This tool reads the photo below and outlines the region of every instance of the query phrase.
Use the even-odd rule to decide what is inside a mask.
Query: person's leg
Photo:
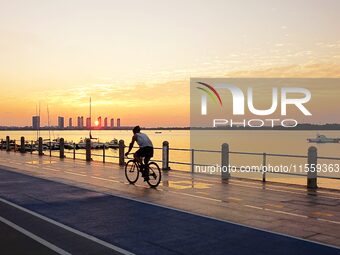
[[[146,156],[144,158],[144,164],[143,171],[144,175],[143,176],[145,180],[148,180],[149,178],[149,171],[148,164],[150,160],[150,157]]]
[[[148,174],[148,167],[147,167],[149,162],[151,158],[152,157],[147,156],[145,157],[144,158],[144,162],[145,168]]]
[[[143,165],[142,160],[142,158],[140,154],[141,154],[140,149],[138,149],[134,154],[134,158],[137,163],[141,165]]]
[[[149,169],[148,165],[150,161],[153,156],[153,148],[151,147],[146,147],[145,149],[144,162],[145,168],[145,172],[148,179],[149,177]]]
[[[143,164],[142,157],[143,159],[145,152],[144,154],[143,148],[141,148],[137,150],[134,155],[136,161],[140,166],[140,171],[142,175],[142,177],[148,176],[145,173],[145,167],[146,169],[144,162]]]
[[[152,157],[147,156],[145,157],[144,158],[144,163],[146,166],[149,162],[151,158]]]

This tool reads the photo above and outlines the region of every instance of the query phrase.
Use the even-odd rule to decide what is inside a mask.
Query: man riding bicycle
[[[128,155],[132,149],[135,141],[136,141],[140,148],[134,153],[134,159],[142,165],[142,169],[141,170],[142,174],[142,178],[143,176],[145,181],[149,180],[149,170],[147,166],[151,158],[153,157],[154,151],[153,145],[149,137],[145,134],[140,132],[141,128],[137,126],[133,128],[133,136],[128,150],[125,154],[127,157]],[[143,165],[142,159],[144,156],[144,163]]]

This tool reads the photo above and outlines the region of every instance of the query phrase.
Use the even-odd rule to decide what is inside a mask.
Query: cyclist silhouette
[[[129,148],[125,155],[128,156],[128,155],[132,149],[135,142],[139,145],[140,148],[134,153],[134,159],[141,164],[142,168],[141,170],[142,174],[142,177],[144,177],[144,181],[147,181],[149,178],[149,170],[147,166],[154,153],[154,150],[152,142],[149,137],[145,134],[140,132],[141,128],[137,126],[132,129],[134,135],[132,137],[131,143],[129,144]],[[144,158],[144,162],[142,162],[142,158]]]

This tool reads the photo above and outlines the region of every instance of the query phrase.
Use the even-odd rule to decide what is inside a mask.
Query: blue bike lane
[[[295,238],[256,229],[210,218],[116,196],[109,195],[60,183],[30,176],[5,170],[0,170],[0,197],[49,218],[112,244],[136,254],[231,254],[235,255],[254,254],[268,254],[272,255],[291,254],[333,254],[340,254],[340,250],[336,248]]]

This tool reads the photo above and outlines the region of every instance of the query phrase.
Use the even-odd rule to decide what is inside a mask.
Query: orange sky
[[[88,97],[92,97],[93,116],[121,118],[123,125],[164,126],[189,126],[189,77],[340,77],[340,37],[338,31],[340,4],[337,0],[315,1],[271,1],[267,0],[255,1],[248,0],[231,2],[219,0],[213,2],[200,0],[175,1],[104,1],[23,1],[15,0],[2,3],[0,13],[0,84],[2,95],[0,102],[0,125],[31,125],[31,116],[35,114],[37,103],[41,105],[42,125],[47,123],[47,105],[49,105],[51,124],[56,125],[58,115],[75,118],[79,115],[88,116]]]

